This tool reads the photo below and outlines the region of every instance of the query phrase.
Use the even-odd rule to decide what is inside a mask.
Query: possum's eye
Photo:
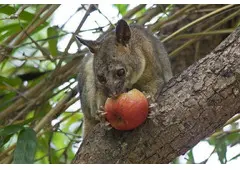
[[[125,71],[122,67],[121,69],[118,69],[117,72],[117,76],[119,77],[123,77],[125,75]]]
[[[106,82],[106,78],[102,75],[97,75],[97,77],[99,81],[101,84],[105,84]]]

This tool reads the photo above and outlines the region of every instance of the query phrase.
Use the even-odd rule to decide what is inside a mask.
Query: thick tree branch
[[[225,122],[238,112],[240,111],[240,35],[240,27],[234,32],[211,53],[191,66],[180,75],[172,79],[158,96],[157,100],[158,104],[157,112],[153,118],[149,119],[141,126],[133,131],[125,132],[114,130],[106,131],[101,128],[99,124],[86,137],[81,146],[73,163],[168,163],[178,156],[184,153],[200,141],[214,132],[218,128],[224,125]]]

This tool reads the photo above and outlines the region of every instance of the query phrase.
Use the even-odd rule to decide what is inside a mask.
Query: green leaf
[[[35,120],[37,118],[41,118],[47,114],[52,107],[51,106],[49,103],[50,102],[46,102],[44,103],[39,107],[35,110],[34,116]]]
[[[14,22],[12,23],[4,24],[0,26],[0,30],[1,32],[6,31],[12,30],[10,31],[19,30],[20,31],[21,29],[20,24],[18,22]],[[28,26],[27,25],[27,23],[25,22],[21,22],[21,25],[24,27]]]
[[[13,102],[15,97],[17,94],[16,92],[7,92],[3,90],[2,91],[0,87],[0,97],[1,95],[0,102],[0,111],[4,110],[5,109]],[[1,119],[0,121],[1,123]]]
[[[22,125],[9,125],[11,126],[7,126],[5,127],[0,129],[0,136],[3,136],[1,137],[11,135],[15,133],[16,133],[24,128]]]
[[[1,26],[0,29],[1,34],[0,37],[0,41],[4,40],[5,38],[9,37],[9,36],[19,32],[22,30],[19,24],[20,23],[13,23],[9,24],[4,24],[4,26]],[[24,29],[27,25],[27,23],[21,23]]]
[[[172,164],[180,164],[180,160],[179,157],[175,158],[171,163]]]
[[[18,139],[15,151],[14,152],[13,159],[13,163],[18,164],[30,164],[34,163],[35,154],[36,150],[37,144],[36,132],[33,129],[29,128],[24,128],[20,133],[18,137]]]
[[[3,145],[4,145],[10,140],[11,136],[10,135],[8,136],[0,136],[0,147],[1,149]]]
[[[49,27],[47,31],[48,36],[49,40],[48,39],[49,49],[52,56],[57,56],[58,53],[57,48],[58,38],[52,38],[50,37],[58,36],[58,32],[56,28],[57,27]]]
[[[240,158],[240,154],[238,154],[236,155],[229,160],[230,161],[237,159],[239,156]]]
[[[226,135],[225,139],[225,143],[228,145],[231,145],[235,143],[239,143],[237,142],[240,141],[240,133],[231,133],[227,135]]]
[[[114,6],[118,9],[119,13],[123,16],[127,11],[127,9],[129,5],[127,4],[115,4],[112,6]]]
[[[14,31],[13,34],[14,32],[15,34],[15,30],[19,30],[20,32],[21,28],[19,24],[19,23],[11,23],[6,25],[0,26],[0,32],[12,30],[10,31]],[[23,24],[26,25],[26,24],[27,23]]]
[[[56,149],[60,149],[61,148],[66,147],[66,146],[69,141],[69,139],[66,135],[59,132],[55,132],[53,135],[52,142],[56,148]],[[64,151],[60,152],[58,153],[60,154]]]
[[[67,149],[67,153],[69,160],[70,158],[69,162],[66,163],[71,163],[71,162],[74,158],[75,157],[75,153],[72,149],[71,147]]]
[[[5,7],[0,8],[0,13],[1,13],[5,14],[9,16],[13,14],[15,14],[16,10],[17,12],[17,7],[16,9],[13,7],[9,5],[7,6],[3,6]],[[30,13],[25,10],[23,11],[22,11],[19,17],[19,18],[23,20],[30,21],[33,19],[34,15],[35,14]]]
[[[80,122],[78,121],[82,120],[83,116],[84,115],[80,113],[76,113],[61,123],[61,130],[66,131],[71,131],[70,128],[70,126],[77,122]],[[65,113],[64,115],[65,115],[64,118],[66,115],[70,115]]]
[[[38,72],[39,70],[40,69],[30,65],[24,65],[24,67],[19,67],[16,71],[16,67],[14,67],[6,66],[6,68],[3,72],[3,73],[10,74],[10,75],[13,74],[17,76],[21,74],[24,74],[28,72]],[[21,80],[20,77],[19,79]]]
[[[195,164],[195,161],[192,149],[188,152],[187,156],[188,154],[188,158],[187,163],[190,164]]]
[[[217,140],[216,143],[216,150],[219,160],[222,164],[225,164],[227,161],[226,154],[227,150],[227,146],[225,142],[225,140],[223,137],[221,140]]]
[[[9,87],[7,85],[14,87],[19,86],[17,85],[21,85],[22,82],[21,79],[16,77],[17,78],[9,78],[1,76],[0,77],[0,89],[6,89],[4,88],[8,89]]]
[[[147,7],[143,8],[134,15],[137,17],[137,18],[143,16],[147,10],[146,8]]]
[[[210,144],[208,145],[212,145],[215,146],[216,144],[216,138],[215,137],[211,137],[206,141]]]

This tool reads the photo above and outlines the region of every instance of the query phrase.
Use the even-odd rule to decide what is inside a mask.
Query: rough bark
[[[125,132],[114,130],[106,131],[101,128],[99,124],[86,137],[81,146],[73,163],[168,163],[178,156],[183,154],[200,141],[214,132],[218,128],[222,126],[230,118],[237,113],[240,109],[240,27],[234,32],[211,53],[192,65],[180,75],[172,79],[158,96],[157,101],[157,111],[153,118],[149,119],[141,126],[133,131]]]

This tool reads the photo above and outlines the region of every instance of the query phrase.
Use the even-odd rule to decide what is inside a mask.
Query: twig
[[[113,26],[115,25],[110,21],[106,15],[104,15],[98,7],[97,5],[93,5],[102,16],[107,20],[108,20],[108,21],[112,27]]]
[[[59,129],[55,132],[62,133],[68,137],[70,141],[72,139],[70,138],[69,137],[69,136],[78,137],[78,138],[82,136],[81,135],[77,135],[73,133],[67,132],[65,132],[60,129]]]
[[[141,4],[132,9],[127,12],[123,17],[123,19],[129,19],[135,14],[146,6],[146,4]]]
[[[61,34],[60,35],[50,36],[47,38],[35,40],[35,42],[47,41],[53,39],[59,38],[69,34],[71,34],[71,32],[67,33]],[[27,43],[23,43],[13,47],[14,49],[28,45],[34,43],[32,42],[25,42]]]
[[[138,21],[138,24],[143,25],[144,24],[153,18],[153,17],[162,12],[162,9],[158,4],[155,8],[149,9],[148,10],[144,16]]]
[[[16,60],[23,61],[30,60],[34,60],[45,61],[46,59],[46,57],[44,56],[28,57],[24,56],[24,58],[19,58],[12,56],[7,56],[10,58]],[[61,57],[56,57],[53,59],[59,59],[63,57]]]
[[[199,40],[195,45],[195,51],[194,58],[194,62],[196,62],[198,60],[199,56],[200,42]]]
[[[68,144],[66,149],[64,150],[63,154],[66,158],[68,154],[67,155],[67,151],[72,145],[74,141],[75,143],[76,139],[74,138],[72,138]],[[78,134],[78,133],[82,128],[82,122],[79,127],[72,133],[76,134],[74,133]],[[80,136],[76,138],[80,138],[83,136]],[[67,160],[65,157],[65,162],[66,164],[66,160]]]
[[[41,101],[44,97],[46,93],[52,89],[52,86],[50,86],[44,90],[46,91],[44,92],[42,92],[37,98],[33,99],[31,99],[31,100],[28,104],[22,111],[18,113],[16,117],[15,117],[11,120],[9,121],[8,125],[9,125],[11,124],[25,114],[27,114],[27,112],[31,109]]]
[[[235,130],[225,131],[221,131],[215,132],[215,133],[210,136],[212,137],[216,137],[224,135],[228,135],[234,133],[239,133],[240,131],[240,129],[233,129]]]
[[[48,156],[49,156],[49,154],[45,154],[45,155],[39,158],[34,160],[34,162],[36,162]],[[67,147],[62,147],[64,148],[61,148],[57,150],[53,151],[55,152],[58,152],[65,149]]]
[[[194,25],[204,20],[221,12],[234,6],[234,4],[229,4],[231,5],[227,5],[212,12],[197,19],[181,28],[170,35],[161,41],[164,42],[168,41],[180,33]]]
[[[16,145],[16,143],[14,144],[8,148],[4,151],[2,152],[4,153],[0,153],[0,158],[5,155],[6,155],[14,149],[15,149]],[[7,164],[11,163],[13,156],[14,155],[7,155],[9,156],[5,156],[7,157],[2,161],[0,163]],[[38,137],[42,135],[44,133],[38,133],[37,136]]]
[[[147,5],[142,5],[140,6],[140,5],[135,8],[127,12],[123,17],[125,19],[130,19],[130,17],[131,17],[141,9],[145,7]],[[108,29],[106,29],[108,30],[104,32],[98,39],[99,39],[109,32],[115,28],[115,25],[110,25]]]
[[[71,98],[77,94],[77,89],[76,87],[72,90],[59,102],[58,103],[54,108],[47,113],[43,119],[41,119],[39,123],[33,128],[37,134],[39,133],[42,128],[46,125],[46,123],[50,122],[53,116],[57,114],[62,110],[66,109],[65,103],[71,99]],[[9,156],[5,158],[2,162],[5,163],[10,163],[12,160],[13,155],[9,155]],[[10,149],[7,150],[9,151],[5,151],[5,155],[16,147],[16,144],[14,144],[15,145],[12,145]]]
[[[225,126],[231,124],[240,119],[240,113],[238,113],[238,114],[229,120],[223,125]]]
[[[36,15],[36,16],[33,20],[28,26],[28,27],[25,28],[24,31],[23,31],[19,34],[14,42],[11,43],[10,42],[11,46],[15,46],[20,44],[27,36],[25,33],[26,31],[29,35],[30,34],[38,27],[48,19],[48,17],[52,15],[53,13],[60,5],[52,5],[49,9],[43,16],[43,17],[37,20],[35,24],[32,23],[42,14]]]
[[[25,35],[26,33],[26,35],[32,42],[33,43],[34,43],[36,47],[40,50],[43,55],[47,57],[47,59],[51,60],[53,63],[53,59],[50,55],[49,52],[48,52],[37,43],[25,30],[22,25],[20,19],[18,19],[20,27],[21,27],[22,31],[22,33],[23,31]]]
[[[74,98],[73,98],[68,102],[64,105],[67,107],[69,107],[79,100],[79,99],[80,98],[76,97]]]
[[[215,133],[211,135],[213,136],[217,136],[222,133],[223,133],[222,128],[223,127],[224,127],[235,122],[240,119],[240,115],[238,112],[238,114],[226,122],[221,128],[217,129]]]
[[[4,157],[8,156],[8,153],[15,148],[15,145],[13,145],[9,147],[5,150],[0,153],[0,160]]]
[[[15,11],[17,12],[13,14],[8,17],[4,18],[1,18],[0,20],[13,19],[17,19],[19,16],[24,10],[25,9],[31,5],[24,4],[22,5],[21,5],[17,11]]]
[[[19,15],[23,12],[25,8],[29,7],[31,5],[24,4],[20,6],[16,13],[10,16],[11,19],[15,19],[19,18]]]
[[[26,97],[23,93],[22,93],[17,90],[13,87],[4,81],[2,83],[4,84],[12,90],[18,94],[22,97],[26,99],[26,100],[30,100],[27,98]]]
[[[60,126],[58,125],[65,121],[69,118],[73,116],[74,114],[75,113],[71,113],[71,114],[63,118],[52,127],[56,128],[57,128],[57,126]],[[55,126],[56,126],[56,127],[55,127]]]
[[[88,9],[82,19],[80,23],[72,36],[67,46],[64,51],[63,56],[65,56],[68,52],[68,51],[75,39],[75,34],[76,36],[79,32],[81,28],[90,14],[92,11],[93,13],[93,10],[94,6],[92,5],[90,5]],[[61,66],[63,60],[60,60],[58,64],[57,63],[57,68]]]
[[[65,26],[73,16],[77,14],[82,8],[83,7],[79,7],[74,13],[74,14],[71,15],[61,27],[62,30]]]
[[[77,94],[77,88],[75,87],[74,89],[69,92],[68,93],[62,100],[58,102],[56,106],[47,113],[34,128],[34,129],[37,133],[43,128],[45,124],[51,121],[52,117],[58,113],[62,110],[66,108],[65,103],[68,101]]]
[[[52,156],[51,147],[51,143],[53,136],[53,132],[51,132],[49,137],[48,144],[48,158],[49,164],[52,164]]]
[[[207,162],[210,158],[215,152],[216,151],[216,147],[215,147],[208,157],[208,158],[198,164],[206,164]]]
[[[171,59],[175,56],[181,51],[192,44],[193,43],[201,38],[201,36],[199,36],[195,38],[188,41],[173,51],[169,54],[170,59]],[[215,29],[229,20],[238,15],[239,15],[240,10],[237,10],[237,11],[228,16],[212,26],[204,30],[204,32],[207,32]]]
[[[50,7],[48,6],[50,5],[45,5],[37,12],[32,20],[25,29],[27,30],[30,26],[34,25],[34,22],[38,19],[39,19],[41,14]],[[4,41],[4,44],[10,44],[12,40],[16,38],[19,34],[19,32],[16,33],[9,37]]]
[[[44,79],[36,85],[25,92],[25,96],[28,98],[33,98],[38,96],[39,92],[41,92],[41,95],[45,95],[47,94],[42,94],[44,90],[51,86],[51,90],[55,87],[60,85],[62,83],[68,78],[76,73],[79,67],[78,63],[80,62],[83,56],[84,55],[80,56],[79,54],[79,57],[75,57],[72,61],[69,62],[65,65],[56,70],[56,69],[46,78]],[[21,98],[20,98],[17,100],[11,105],[4,110],[0,112],[0,119],[3,119],[8,116],[17,111],[18,111],[24,107],[26,107],[27,103]]]
[[[160,27],[166,23],[171,21],[182,15],[184,13],[191,7],[194,5],[192,4],[190,5],[186,5],[186,6],[175,13],[167,18],[166,20],[160,20],[156,23],[151,26],[150,25],[150,29],[154,32],[158,30],[159,30]]]
[[[0,164],[10,164],[12,162],[13,156],[14,155],[10,155],[4,159],[0,162]]]
[[[102,33],[103,28],[107,28],[105,27],[109,26],[109,24],[104,26],[99,26],[96,28],[95,28],[84,30],[79,31],[79,33],[91,31],[100,32],[101,31]]]
[[[231,28],[229,29],[219,30],[211,31],[207,31],[195,33],[183,34],[177,36],[172,39],[176,39],[191,38],[200,36],[211,35],[224,34],[228,34],[232,33],[235,29]]]

